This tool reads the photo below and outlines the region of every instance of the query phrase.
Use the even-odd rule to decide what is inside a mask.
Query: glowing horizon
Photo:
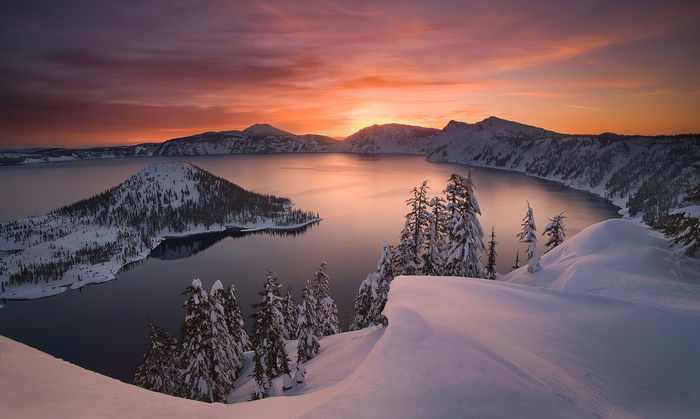
[[[442,128],[450,119],[471,123],[493,116],[568,134],[668,134],[700,132],[700,8],[690,1],[667,2],[639,1],[569,3],[554,1],[437,1],[355,2],[315,1],[223,2],[214,0],[177,4],[168,2],[124,6],[117,2],[103,3],[72,0],[65,2],[25,2],[7,5],[1,17],[3,87],[0,91],[0,148],[115,145],[164,140],[209,131],[241,129],[263,122],[296,134],[315,133],[341,139],[372,124],[397,123]]]

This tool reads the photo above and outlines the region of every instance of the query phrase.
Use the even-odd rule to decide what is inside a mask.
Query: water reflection
[[[187,258],[203,251],[226,238],[243,238],[247,236],[258,235],[268,235],[276,237],[298,237],[314,227],[319,222],[315,222],[303,226],[289,229],[270,229],[251,231],[243,231],[240,229],[230,229],[219,232],[212,232],[204,233],[182,237],[171,237],[167,238],[151,251],[148,257],[163,260],[171,260]]]

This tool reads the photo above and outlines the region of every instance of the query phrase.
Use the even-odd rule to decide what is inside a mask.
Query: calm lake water
[[[253,191],[289,197],[299,208],[320,213],[323,221],[296,235],[255,234],[237,237],[214,235],[167,243],[149,258],[121,273],[115,280],[40,300],[8,301],[0,311],[0,334],[9,337],[86,368],[126,381],[132,381],[133,370],[143,356],[147,334],[145,324],[149,319],[165,329],[178,333],[183,317],[182,292],[193,278],[200,278],[206,288],[219,279],[225,286],[235,284],[246,317],[253,313],[249,305],[256,302],[268,268],[277,273],[281,283],[290,286],[298,297],[305,282],[324,260],[328,263],[332,294],[338,305],[342,327],[347,329],[355,292],[366,275],[376,269],[382,239],[396,244],[407,210],[405,202],[412,187],[428,179],[432,194],[440,194],[450,173],[467,174],[468,168],[461,165],[428,163],[420,156],[388,156],[374,157],[340,154],[284,154],[192,157],[172,159],[139,158],[47,164],[0,168],[0,220],[5,221],[40,214],[99,192],[118,184],[155,161],[184,160]],[[617,208],[600,198],[553,183],[499,170],[474,168],[475,191],[483,213],[480,219],[486,235],[494,225],[498,247],[497,268],[502,274],[509,271],[518,248],[524,263],[523,246],[515,237],[529,199],[540,231],[550,217],[566,210],[569,236],[601,220],[618,217]]]

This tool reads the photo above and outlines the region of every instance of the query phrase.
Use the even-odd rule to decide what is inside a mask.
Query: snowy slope
[[[336,151],[354,153],[370,154],[387,153],[400,153],[425,154],[431,144],[430,137],[440,131],[435,129],[416,126],[396,124],[390,124],[376,125],[362,129],[338,143],[336,147],[329,151]]]
[[[588,191],[609,199],[622,208],[622,214],[638,218],[651,225],[658,223],[660,216],[677,207],[687,188],[700,183],[700,135],[657,137],[621,136],[606,134],[595,136],[567,135],[492,117],[474,124],[468,124],[452,121],[440,132],[431,139],[433,146],[427,153],[429,161],[448,162],[518,171],[530,175],[560,182],[571,187]]]
[[[541,262],[543,269],[531,274],[523,267],[502,277],[502,281],[557,290],[570,291],[615,298],[656,307],[689,310],[700,314],[700,260],[682,256],[677,249],[669,247],[668,243],[659,233],[650,231],[648,227],[632,221],[620,219],[611,219],[588,227],[543,256]]]
[[[506,282],[446,277],[399,277],[393,281],[385,313],[390,325],[335,335],[321,340],[322,352],[307,364],[308,381],[279,397],[227,405],[210,405],[177,399],[143,390],[81,369],[0,337],[0,417],[59,416],[81,417],[98,415],[191,417],[197,415],[242,417],[429,418],[478,417],[696,417],[700,407],[700,332],[700,298],[698,294],[700,265],[681,255],[672,255],[655,233],[628,221],[615,220],[594,225],[546,256],[535,287]],[[230,396],[230,401],[244,401],[251,385],[244,376]],[[513,281],[526,275],[519,270],[506,278]],[[566,286],[539,287],[561,280]],[[288,350],[293,352],[294,342],[289,341]],[[574,274],[562,268],[567,263]],[[572,282],[593,287],[571,286]],[[622,281],[621,271],[629,271]],[[615,292],[599,292],[601,287]]]

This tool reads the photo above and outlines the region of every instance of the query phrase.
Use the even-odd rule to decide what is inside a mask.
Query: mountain
[[[93,417],[97,411],[106,416],[229,417],[262,418],[274,417],[335,418],[379,417],[388,418],[517,417],[694,417],[700,406],[699,318],[700,312],[700,261],[675,253],[657,233],[629,220],[609,220],[589,227],[543,257],[542,270],[532,275],[522,268],[505,277],[508,282],[454,277],[397,277],[392,283],[384,313],[388,319],[388,326],[377,326],[321,338],[321,353],[304,364],[307,372],[305,383],[282,392],[280,376],[272,385],[272,397],[248,403],[254,384],[251,376],[253,352],[246,352],[246,364],[228,398],[229,404],[209,404],[168,396],[129,385],[70,364],[0,336],[2,376],[0,383],[0,417]],[[286,349],[293,367],[297,341],[287,341]]]
[[[339,152],[368,154],[391,153],[424,154],[429,161],[446,162],[516,171],[529,175],[559,182],[571,187],[588,191],[609,199],[621,208],[621,213],[654,226],[663,224],[667,214],[677,208],[689,188],[700,183],[700,134],[668,136],[626,136],[607,133],[599,135],[578,135],[562,134],[536,127],[502,119],[493,116],[473,124],[451,121],[441,130],[398,124],[375,125],[363,129],[341,141],[318,135],[295,135],[266,124],[256,124],[243,131],[210,132],[166,141],[158,144],[143,144],[135,146],[98,148],[80,150],[52,149],[29,152],[0,152],[0,165],[82,159],[145,156],[176,156],[247,153],[278,153]]]
[[[42,297],[62,292],[67,285],[77,289],[86,284],[111,280],[122,266],[145,257],[166,237],[180,236],[231,229],[286,229],[297,228],[319,220],[313,214],[294,209],[287,198],[257,194],[184,162],[155,163],[119,185],[95,196],[58,209],[44,216],[24,219],[0,224],[0,248],[13,251],[0,257],[0,282],[4,286],[0,298],[14,299]]]
[[[292,133],[273,127],[268,124],[254,124],[242,131],[252,136],[262,137],[273,136],[295,136]]]
[[[566,135],[492,117],[475,124],[465,124],[452,121],[442,131],[431,138],[432,146],[426,154],[429,161],[454,163],[511,170],[562,183],[573,188],[586,190],[609,199],[621,208],[623,215],[640,218],[646,223],[653,226],[663,223],[663,217],[678,206],[689,188],[700,183],[700,135],[657,136],[653,137],[605,134],[599,135]]]
[[[305,135],[295,135],[266,124],[256,124],[243,131],[234,131],[210,132],[166,141],[153,151],[152,156],[175,156],[229,154],[254,153],[288,153],[321,152],[337,142],[329,137],[311,134]]]
[[[401,153],[424,154],[431,144],[430,137],[441,131],[436,129],[417,126],[397,124],[388,124],[378,125],[374,125],[362,129],[338,143],[337,147],[337,151],[352,153],[372,154],[385,153]]]

